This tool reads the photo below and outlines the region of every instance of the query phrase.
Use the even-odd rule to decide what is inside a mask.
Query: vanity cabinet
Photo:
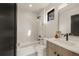
[[[46,49],[47,53],[46,52],[47,56],[79,56],[79,54],[77,54],[64,48],[57,45],[48,41],[47,42],[47,51]]]

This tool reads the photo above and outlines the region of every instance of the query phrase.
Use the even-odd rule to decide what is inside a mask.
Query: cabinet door
[[[56,52],[57,54],[56,50],[57,51],[56,45],[50,42],[47,42],[47,55],[50,56],[56,56]]]
[[[64,50],[63,55],[66,56],[78,56],[79,54],[77,54],[73,52],[63,48],[63,52]]]
[[[51,46],[50,48],[49,46],[48,50],[48,54],[47,52],[48,56],[54,56],[54,52],[53,54],[54,51]]]
[[[79,55],[75,53],[64,48],[59,46],[59,52],[61,56],[77,56]]]
[[[59,46],[57,46],[57,54],[55,55],[59,56],[63,56],[63,51],[61,47]]]
[[[51,46],[49,42],[47,40],[47,47],[46,52],[47,56],[51,56]]]

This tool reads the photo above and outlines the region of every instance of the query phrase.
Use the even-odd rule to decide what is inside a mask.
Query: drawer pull
[[[60,56],[58,53],[57,56]]]
[[[53,53],[56,54],[56,52]]]

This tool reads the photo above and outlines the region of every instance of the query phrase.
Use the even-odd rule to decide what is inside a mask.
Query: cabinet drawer
[[[62,48],[63,52],[63,55],[66,56],[77,56],[79,55],[75,53],[66,49]]]
[[[58,51],[58,53],[62,56],[77,56],[79,55],[71,51],[59,46]]]

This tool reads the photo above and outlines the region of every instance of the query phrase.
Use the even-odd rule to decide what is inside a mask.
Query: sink
[[[63,44],[69,46],[67,45],[72,46],[76,46],[76,44],[75,43],[71,41],[59,40],[59,44],[60,42],[62,44],[63,42]]]
[[[70,48],[71,46],[71,48],[76,47],[74,48],[79,47],[79,43],[78,45],[76,42],[69,40],[67,42],[65,38],[60,38],[56,39],[54,38],[50,38],[48,41],[52,42],[58,45],[65,47],[65,46]]]
[[[79,44],[76,42],[70,39],[69,39],[67,42],[65,38],[56,38],[58,39],[54,38],[50,38],[46,40],[48,40],[48,41],[57,45],[71,51],[79,54]]]

